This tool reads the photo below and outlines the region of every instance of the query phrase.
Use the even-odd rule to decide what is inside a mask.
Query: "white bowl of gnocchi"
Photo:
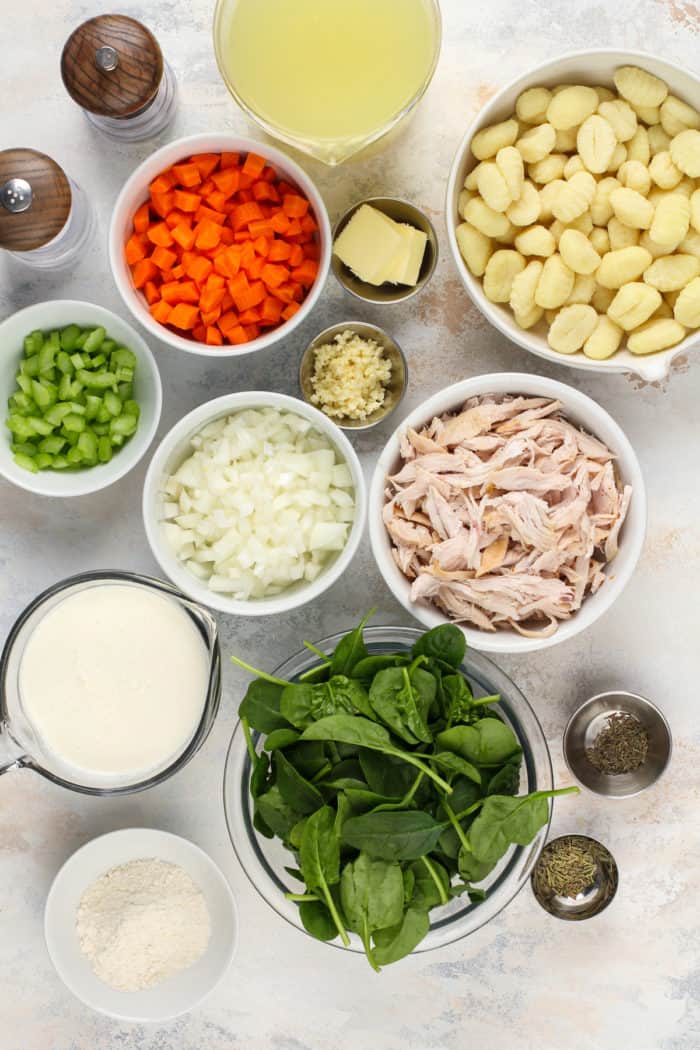
[[[647,53],[603,49],[570,53],[543,64],[511,82],[487,103],[466,133],[453,162],[447,190],[447,225],[450,248],[468,293],[487,319],[512,341],[548,360],[594,371],[632,372],[651,382],[668,374],[672,360],[700,343],[700,77]]]

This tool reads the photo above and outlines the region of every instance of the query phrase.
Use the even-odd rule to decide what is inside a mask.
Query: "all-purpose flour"
[[[210,916],[202,893],[187,873],[179,866],[153,858],[134,860],[111,869],[88,888],[81,898],[76,918],[77,934],[81,950],[89,960],[96,975],[108,985],[123,991],[137,991],[151,987],[195,963],[206,950],[210,936]]]

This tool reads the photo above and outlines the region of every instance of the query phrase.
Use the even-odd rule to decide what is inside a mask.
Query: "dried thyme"
[[[597,864],[592,854],[585,844],[585,840],[577,837],[564,837],[554,841],[546,846],[537,865],[533,879],[537,892],[548,891],[545,895],[553,894],[574,899],[594,883],[597,871]]]
[[[617,712],[610,715],[607,719],[606,725],[596,737],[592,746],[586,749],[586,757],[593,767],[603,774],[615,776],[631,772],[640,767],[646,759],[649,743],[647,730],[635,716],[627,712]]]

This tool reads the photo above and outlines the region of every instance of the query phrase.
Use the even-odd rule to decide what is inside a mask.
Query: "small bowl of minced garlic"
[[[406,360],[397,342],[378,326],[360,322],[343,322],[325,329],[309,344],[300,361],[299,382],[303,398],[320,410],[344,430],[366,430],[382,422],[398,407],[406,390],[408,377]]]

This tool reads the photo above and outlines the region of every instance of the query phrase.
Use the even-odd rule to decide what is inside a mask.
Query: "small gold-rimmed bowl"
[[[357,431],[370,429],[387,419],[401,403],[408,385],[408,365],[399,344],[381,328],[372,324],[360,322],[349,321],[333,325],[320,332],[307,347],[301,358],[299,372],[299,385],[304,400],[322,411],[322,407],[313,401],[314,390],[312,381],[315,365],[316,352],[320,347],[333,342],[336,336],[348,331],[366,340],[374,340],[382,348],[384,356],[391,364],[391,372],[382,405],[363,420],[355,420],[348,417],[339,418],[334,416],[328,416],[340,429]]]
[[[604,910],[611,902],[616,894],[619,880],[617,864],[607,847],[591,837],[579,835],[565,835],[552,840],[544,847],[531,875],[531,885],[536,900],[547,912],[557,918],[570,921],[579,921],[591,918]],[[595,871],[588,885],[574,897],[560,894],[550,886],[546,875],[548,858],[561,842],[584,848],[590,855],[595,865]]]
[[[563,740],[564,757],[571,773],[582,786],[595,793],[610,798],[627,798],[638,794],[656,782],[667,767],[672,751],[672,741],[670,728],[663,714],[652,702],[637,694],[623,691],[611,691],[598,694],[585,702],[572,715],[565,729]],[[640,767],[628,773],[613,775],[599,772],[589,760],[586,753],[605,726],[610,715],[629,714],[638,719],[648,733],[648,748],[646,758]]]
[[[398,223],[404,223],[424,232],[427,238],[424,254],[416,286],[403,285],[386,282],[378,286],[363,281],[333,253],[331,263],[331,268],[342,287],[352,295],[364,302],[377,305],[391,304],[405,301],[420,292],[432,278],[438,259],[438,241],[435,229],[425,213],[406,200],[390,197],[373,197],[360,200],[348,209],[336,225],[333,235],[333,244],[355,213],[362,205],[369,205]]]

